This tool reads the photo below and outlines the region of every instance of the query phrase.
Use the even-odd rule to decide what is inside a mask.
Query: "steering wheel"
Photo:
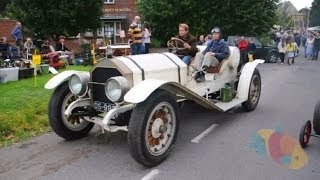
[[[186,49],[185,47],[181,48],[182,47],[178,47],[179,42],[183,44],[186,42],[178,38],[174,38],[174,37],[170,39],[167,43],[167,45],[169,49],[169,52],[171,49],[172,53],[176,53],[178,50],[182,50]]]

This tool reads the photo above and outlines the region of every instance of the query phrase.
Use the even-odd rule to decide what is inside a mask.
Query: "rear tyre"
[[[64,113],[67,108],[72,102],[76,100],[76,96],[70,92],[68,82],[64,82],[64,83],[57,87],[54,91],[52,95],[49,103],[48,110],[49,122],[54,132],[61,137],[67,140],[73,140],[81,138],[87,135],[93,127],[94,123],[89,122],[79,117],[67,117]]]
[[[261,78],[260,73],[258,69],[255,69],[252,75],[252,77],[250,83],[248,95],[248,100],[242,103],[242,106],[245,111],[252,111],[256,108],[260,98],[261,92]]]
[[[164,161],[168,156],[172,149],[177,137],[180,116],[179,109],[178,105],[175,99],[171,94],[164,90],[157,90],[151,94],[145,101],[138,104],[136,106],[132,112],[128,130],[128,142],[131,154],[134,159],[139,163],[144,166],[148,167],[152,167],[158,165]]]
[[[312,121],[308,120],[305,125],[301,128],[299,137],[299,141],[302,148],[308,147],[307,146],[308,144],[310,139],[312,128],[311,122]]]
[[[313,119],[313,128],[316,134],[320,134],[320,101],[318,101],[315,107]]]

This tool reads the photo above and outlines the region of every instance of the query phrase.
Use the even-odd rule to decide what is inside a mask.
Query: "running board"
[[[224,112],[246,101],[246,99],[244,99],[236,98],[229,102],[225,102],[217,101],[219,102],[214,102],[211,100],[201,96],[192,91],[178,83],[173,82],[173,83],[163,85],[161,88],[168,90],[170,92],[183,97],[184,95],[185,99],[188,99],[193,100],[193,101],[202,106],[209,109],[212,109]]]
[[[232,108],[246,101],[246,99],[236,98],[231,101],[229,102],[222,102],[220,101],[214,104],[224,111],[230,110]]]

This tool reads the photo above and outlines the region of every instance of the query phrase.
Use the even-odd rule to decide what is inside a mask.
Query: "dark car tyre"
[[[267,62],[272,63],[276,63],[278,59],[278,55],[279,57],[278,53],[274,52],[270,52],[267,58]]]
[[[261,79],[259,70],[256,67],[252,75],[249,88],[248,96],[248,100],[242,103],[242,106],[245,111],[252,111],[256,108],[260,98],[261,92]]]
[[[313,123],[313,128],[315,132],[315,133],[320,135],[320,101],[318,101],[316,105],[314,110]]]
[[[73,140],[81,138],[87,135],[93,127],[94,123],[89,122],[79,117],[68,117],[63,114],[67,108],[72,102],[76,100],[76,96],[71,93],[68,84],[68,82],[64,82],[64,83],[57,87],[54,91],[52,95],[49,103],[48,110],[49,122],[54,132],[61,137],[67,140]]]
[[[308,145],[311,135],[312,127],[311,122],[309,119],[303,127],[301,127],[301,128],[299,136],[299,142],[302,148],[308,147],[306,146]]]
[[[143,102],[137,104],[132,113],[128,129],[128,141],[130,152],[133,158],[139,163],[144,166],[148,167],[152,167],[157,165],[164,161],[168,156],[171,151],[176,140],[178,131],[180,115],[179,108],[177,103],[175,99],[171,94],[164,90],[156,90]]]

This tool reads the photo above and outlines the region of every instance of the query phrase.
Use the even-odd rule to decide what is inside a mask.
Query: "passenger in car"
[[[214,67],[218,67],[220,62],[228,57],[230,53],[229,46],[228,48],[227,42],[226,44],[223,38],[222,40],[222,35],[221,31],[219,27],[216,27],[211,30],[212,35],[212,41],[203,52],[199,52],[196,54],[195,61],[195,67],[197,71],[198,71],[194,77],[197,81],[198,78],[202,78],[204,75],[204,71],[207,71],[208,67],[212,66]]]
[[[191,61],[191,59],[195,56],[198,51],[197,46],[196,48],[197,39],[189,33],[189,27],[187,24],[183,23],[182,23],[180,24],[179,25],[179,35],[175,36],[175,38],[178,38],[184,41],[186,43],[178,43],[178,48],[183,48],[185,49],[178,50],[174,53],[176,54],[180,57],[185,64],[189,65]]]

